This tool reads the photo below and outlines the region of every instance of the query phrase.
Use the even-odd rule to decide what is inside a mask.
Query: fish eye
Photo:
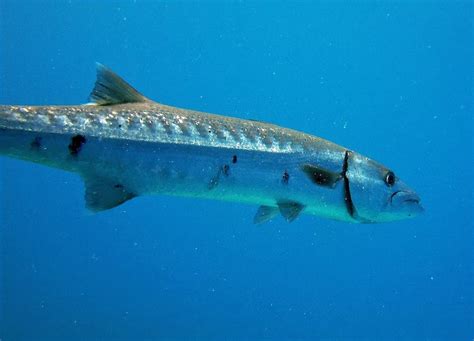
[[[395,180],[396,180],[395,174],[391,171],[388,171],[385,176],[384,180],[387,186],[391,186],[395,184]]]

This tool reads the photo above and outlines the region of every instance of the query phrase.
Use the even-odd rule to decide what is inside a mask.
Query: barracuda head
[[[419,196],[397,177],[394,172],[388,169],[382,165],[357,153],[348,153],[346,159],[346,188],[346,201],[350,199],[353,209],[353,217],[361,222],[369,223],[395,221],[410,218],[420,214],[423,210],[421,205]]]

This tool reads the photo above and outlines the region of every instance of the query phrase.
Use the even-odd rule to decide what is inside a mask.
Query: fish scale
[[[146,104],[135,105],[125,104],[116,106],[112,108],[101,108],[99,115],[94,113],[97,109],[93,105],[36,107],[32,106],[0,106],[0,111],[6,114],[0,118],[0,126],[4,128],[33,131],[39,129],[51,133],[79,133],[87,130],[89,135],[108,138],[125,138],[142,141],[169,143],[170,142],[213,147],[222,147],[282,153],[301,152],[309,148],[311,143],[330,144],[330,142],[310,136],[301,136],[298,132],[264,123],[230,118],[182,109],[176,109],[172,112],[165,109],[159,104]]]

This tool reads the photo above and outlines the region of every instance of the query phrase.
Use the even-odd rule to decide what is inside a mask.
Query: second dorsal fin
[[[124,80],[110,69],[99,63],[96,64],[97,70],[97,76],[95,85],[90,95],[91,102],[97,105],[108,105],[130,103],[145,102],[150,101]]]

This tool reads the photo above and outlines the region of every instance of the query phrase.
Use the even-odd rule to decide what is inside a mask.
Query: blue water
[[[83,184],[78,176],[42,166],[0,157],[0,263],[0,340],[185,339],[438,339],[469,340],[474,337],[473,120],[473,5],[471,1],[293,3],[275,2],[167,2],[21,1],[0,1],[0,104],[73,104],[86,102],[95,78],[94,62],[99,61],[111,67],[149,97],[166,104],[276,123],[327,138],[388,165],[421,195],[426,212],[416,219],[378,225],[353,225],[303,215],[290,225],[279,218],[262,227],[251,224],[256,207],[238,204],[165,197],[140,197],[105,213],[91,214],[84,209]]]

